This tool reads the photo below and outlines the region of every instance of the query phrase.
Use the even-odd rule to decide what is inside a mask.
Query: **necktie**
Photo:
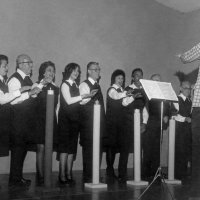
[[[24,80],[25,84],[25,85],[30,86],[33,84],[32,81],[29,76],[25,76]]]
[[[185,102],[188,103],[190,103],[190,99],[188,98],[186,98]]]

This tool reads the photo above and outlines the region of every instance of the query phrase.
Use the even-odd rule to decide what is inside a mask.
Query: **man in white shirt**
[[[96,91],[96,94],[91,98],[84,99],[79,103],[81,104],[80,113],[81,124],[80,131],[80,143],[82,147],[83,157],[83,178],[84,182],[91,182],[92,176],[92,166],[93,138],[93,110],[95,102],[98,101],[101,106],[101,120],[100,124],[101,128],[100,127],[101,133],[101,138],[103,137],[103,133],[105,129],[105,113],[104,106],[103,97],[100,86],[99,87],[98,81],[100,77],[100,68],[98,63],[96,62],[90,62],[87,66],[88,79],[81,83],[79,88],[80,90],[80,95],[89,94],[93,91],[97,90]]]
[[[35,105],[36,105],[34,100],[31,96],[40,92],[40,88],[36,87],[32,90],[27,92],[22,93],[21,95],[11,102],[12,106],[12,111],[11,128],[12,126],[11,135],[11,143],[12,141],[11,156],[10,173],[9,182],[9,186],[29,186],[32,181],[24,179],[22,174],[23,170],[23,165],[24,161],[27,151],[28,142],[30,142],[30,135],[34,134],[35,128],[35,117],[34,113],[36,109],[35,110]],[[32,82],[30,78],[32,71],[33,63],[30,57],[26,53],[18,56],[16,61],[17,67],[17,71],[9,78],[8,82],[8,86],[9,92],[13,92],[20,89],[24,86],[32,86]]]

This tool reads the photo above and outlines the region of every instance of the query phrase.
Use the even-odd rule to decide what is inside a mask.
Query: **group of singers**
[[[46,106],[47,90],[54,90],[54,111],[54,133],[53,142],[54,150],[58,152],[57,157],[59,161],[59,175],[58,180],[61,185],[74,184],[72,173],[73,163],[76,158],[78,139],[80,135],[80,145],[82,146],[83,168],[83,183],[92,182],[92,163],[93,141],[93,114],[94,104],[98,102],[101,106],[100,134],[101,154],[106,151],[106,162],[107,164],[106,173],[109,178],[117,179],[120,182],[126,182],[127,178],[127,165],[129,153],[133,152],[134,110],[139,109],[141,113],[141,126],[142,150],[143,154],[142,159],[142,175],[144,179],[155,175],[156,170],[160,163],[160,120],[162,120],[164,130],[168,129],[169,119],[173,114],[177,122],[176,131],[175,177],[182,180],[187,174],[187,168],[191,166],[191,110],[192,104],[190,99],[191,95],[191,86],[189,82],[183,81],[180,87],[180,93],[178,97],[179,103],[164,102],[163,120],[161,117],[161,102],[157,100],[148,100],[146,97],[140,81],[143,77],[143,72],[141,68],[137,68],[132,71],[131,79],[131,84],[125,88],[125,74],[123,70],[118,69],[113,72],[111,76],[111,84],[107,91],[106,106],[106,112],[100,85],[100,67],[98,62],[89,62],[87,66],[87,79],[80,84],[80,77],[81,71],[80,66],[76,63],[68,63],[64,69],[62,82],[59,89],[55,84],[55,78],[56,68],[54,63],[50,61],[42,63],[39,69],[38,81],[34,85],[31,79],[33,67],[33,62],[30,56],[25,54],[20,54],[16,60],[16,72],[7,79],[8,67],[8,57],[0,54],[0,117],[1,121],[0,126],[0,156],[8,156],[11,150],[11,156],[9,182],[9,186],[18,186],[27,187],[31,184],[31,180],[23,179],[23,166],[24,160],[28,151],[36,151],[36,172],[38,185],[44,185],[44,155]],[[114,168],[115,154],[120,153],[118,169],[118,177],[115,173]],[[150,78],[155,81],[161,81],[161,75],[155,74]],[[59,104],[58,116],[56,114],[56,109]]]

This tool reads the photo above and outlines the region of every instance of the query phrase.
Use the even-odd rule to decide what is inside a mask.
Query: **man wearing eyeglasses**
[[[30,96],[40,93],[40,89],[37,87],[29,91],[23,93],[17,98],[11,102],[12,107],[11,128],[12,128],[11,133],[11,144],[12,142],[11,153],[10,173],[9,182],[9,186],[28,186],[31,184],[31,180],[24,179],[22,174],[23,172],[23,165],[27,152],[27,148],[31,139],[31,135],[33,135],[36,127],[35,122],[34,115],[36,103],[34,99]],[[33,63],[30,57],[26,54],[22,54],[17,57],[16,61],[17,69],[15,73],[9,78],[8,83],[8,88],[9,92],[12,92],[18,90],[24,86],[32,86],[32,82],[30,78],[32,71]]]
[[[102,138],[104,130],[105,111],[104,106],[103,97],[100,86],[99,87],[100,72],[100,68],[98,63],[96,62],[90,62],[87,66],[87,80],[81,83],[79,88],[80,90],[80,95],[93,93],[95,95],[91,98],[84,99],[79,103],[81,104],[80,113],[81,124],[80,133],[80,143],[82,147],[83,163],[83,181],[86,183],[90,183],[92,180],[92,163],[93,141],[93,111],[95,102],[98,101],[101,106],[101,120],[100,124],[101,138]]]

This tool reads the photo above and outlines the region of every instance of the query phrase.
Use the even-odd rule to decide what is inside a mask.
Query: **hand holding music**
[[[32,88],[29,92],[28,91],[29,96],[36,95],[40,93],[41,91],[41,89],[37,87]]]
[[[191,123],[191,118],[190,117],[186,117],[185,120],[186,122]]]
[[[95,89],[91,90],[91,92],[89,94],[85,94],[81,95],[82,99],[91,98],[96,95],[96,94],[98,91],[98,89]]]
[[[31,86],[24,86],[19,89],[21,93],[22,93],[31,89]]]

